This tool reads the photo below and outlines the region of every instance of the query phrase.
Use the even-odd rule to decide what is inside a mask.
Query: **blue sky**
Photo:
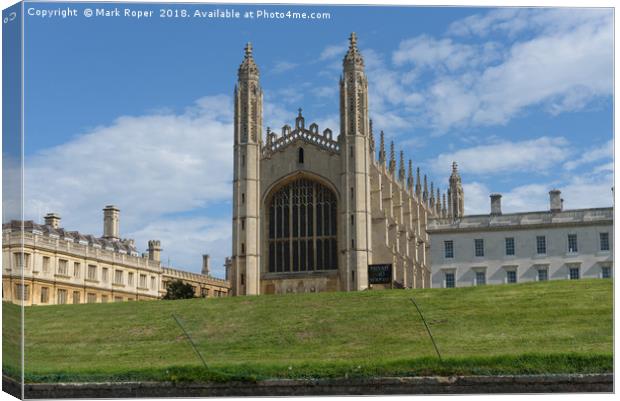
[[[377,135],[380,129],[444,191],[452,160],[460,163],[467,213],[488,213],[490,192],[503,192],[504,212],[546,209],[550,188],[562,189],[566,208],[610,206],[613,171],[612,144],[613,15],[611,9],[574,9],[379,7],[172,5],[189,11],[233,8],[242,12],[257,9],[331,12],[329,21],[165,19],[157,18],[159,6],[135,5],[131,8],[155,9],[154,19],[82,17],[84,5],[73,3],[80,17],[62,19],[25,16],[26,216],[38,220],[48,211],[61,213],[64,227],[100,235],[102,206],[113,203],[120,207],[122,236],[135,238],[141,250],[149,238],[162,240],[164,263],[199,271],[202,252],[214,255],[215,273],[221,275],[223,258],[230,253],[232,154],[232,93],[245,42],[252,41],[265,96],[265,125],[275,130],[293,121],[299,106],[308,120],[338,132],[338,81],[349,32],[356,30],[369,77],[371,115]],[[62,8],[63,4],[30,3],[26,8]],[[110,9],[125,5],[96,5]]]

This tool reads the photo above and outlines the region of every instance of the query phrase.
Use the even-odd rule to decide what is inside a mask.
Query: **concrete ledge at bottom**
[[[391,377],[360,379],[330,379],[268,380],[257,382],[196,383],[146,382],[72,383],[27,383],[24,387],[24,396],[31,399],[50,398],[119,398],[142,397],[214,397],[237,396],[291,396],[314,395],[375,395],[418,394],[465,394],[488,393],[539,393],[558,392],[613,393],[613,374],[575,374],[570,375],[470,376],[438,377]],[[20,384],[11,378],[3,376],[3,389],[14,388]]]

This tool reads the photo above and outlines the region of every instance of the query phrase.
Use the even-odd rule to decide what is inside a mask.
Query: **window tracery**
[[[298,179],[278,190],[273,196],[269,206],[268,237],[269,249],[268,272],[295,272],[329,270],[337,269],[337,241],[336,237],[337,223],[337,204],[335,194],[329,189],[320,183],[307,179]]]

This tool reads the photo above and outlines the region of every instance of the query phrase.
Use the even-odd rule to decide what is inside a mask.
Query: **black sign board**
[[[368,266],[368,284],[390,284],[392,281],[392,264],[376,264]]]

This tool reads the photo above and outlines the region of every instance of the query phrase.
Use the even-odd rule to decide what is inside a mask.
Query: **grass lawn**
[[[25,308],[25,344],[26,381],[168,380],[249,380],[278,377],[282,378],[450,374],[594,373],[613,371],[613,330],[613,284],[611,280],[595,279],[449,289],[399,290],[340,293],[300,294],[171,301],[153,301],[101,304],[66,305]],[[178,316],[206,359],[209,369],[205,369],[172,317],[173,312]],[[410,301],[412,295],[423,311],[443,358],[439,361],[422,321]],[[11,353],[4,352],[3,370],[7,373],[18,371]],[[5,315],[18,309],[15,305],[3,304]]]

